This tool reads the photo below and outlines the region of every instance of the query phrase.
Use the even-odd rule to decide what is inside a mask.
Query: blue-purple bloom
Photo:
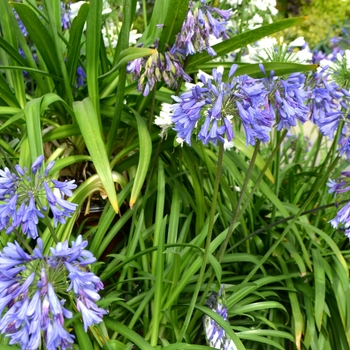
[[[178,134],[178,138],[184,140],[187,144],[191,145],[191,138],[195,131],[198,135],[198,139],[204,144],[212,143],[216,145],[218,141],[226,144],[234,139],[234,131],[233,124],[238,125],[241,121],[245,131],[247,144],[255,145],[256,139],[266,143],[269,139],[269,135],[274,119],[273,113],[271,115],[267,99],[268,92],[261,81],[245,75],[237,77],[233,76],[238,65],[233,65],[230,70],[227,83],[222,81],[223,74],[223,69],[219,68],[212,71],[212,76],[203,73],[199,73],[199,83],[193,86],[190,90],[183,93],[178,97],[173,95],[173,98],[177,103],[172,106],[173,111],[172,118],[174,125],[174,129]]]
[[[329,193],[333,193],[337,201],[341,201],[347,197],[346,193],[350,191],[350,172],[347,171],[342,172],[340,177],[334,180],[329,179],[327,185],[329,188]],[[342,227],[345,228],[345,232],[346,236],[350,238],[350,201],[344,205],[338,212],[335,218],[329,221],[334,228]]]
[[[329,79],[329,73],[327,73],[327,65],[315,75],[309,84],[309,107],[311,115],[311,119],[318,127],[323,135],[327,136],[331,141],[341,126],[339,142],[339,156],[346,155],[347,158],[350,158],[350,120],[349,116],[350,104],[350,92],[344,88],[341,88],[336,82]]]
[[[232,15],[232,10],[223,10],[206,5],[206,0],[201,0],[199,7],[195,7],[192,0],[189,4],[189,10],[180,32],[177,36],[175,43],[172,49],[174,51],[178,51],[183,52],[186,56],[195,54],[197,52],[207,51],[212,56],[216,55],[216,53],[209,43],[210,36],[212,35],[217,39],[221,38],[224,39],[228,39],[227,28],[227,21]]]
[[[206,314],[203,319],[203,323],[207,342],[210,347],[223,350],[237,350],[236,346],[230,337],[226,333],[224,329],[210,317]],[[227,308],[225,304],[225,296],[224,285],[222,285],[218,293],[213,292],[206,301],[206,305],[213,311],[226,321],[228,322],[228,315]]]
[[[297,121],[304,123],[308,120],[309,114],[309,110],[306,104],[308,93],[305,89],[305,75],[300,73],[294,73],[285,78],[275,77],[272,71],[270,76],[263,79],[266,87],[269,91],[269,104],[272,111],[277,114],[278,122],[276,126],[277,131],[284,129],[288,130],[292,127],[296,126]],[[263,67],[260,68],[264,71]]]
[[[190,76],[183,69],[183,57],[180,52],[173,52],[167,51],[163,54],[154,49],[154,53],[148,57],[138,58],[128,63],[127,68],[127,72],[133,74],[133,79],[138,81],[137,89],[145,96],[155,87],[158,82],[164,81],[167,86],[172,87],[177,87],[178,81],[182,79],[187,82],[191,81]]]
[[[47,201],[53,215],[55,228],[58,223],[64,224],[67,218],[71,217],[78,205],[64,200],[65,196],[69,197],[73,194],[71,190],[77,188],[73,181],[63,181],[49,180],[47,177],[55,162],[51,162],[43,173],[41,170],[43,165],[44,157],[40,155],[33,163],[30,171],[18,165],[15,166],[16,173],[11,173],[9,169],[0,170],[0,230],[6,230],[7,235],[15,229],[21,227],[24,234],[31,238],[38,238],[38,233],[37,226],[40,218],[43,218],[46,208],[44,205]],[[58,190],[56,195],[52,190],[52,188]]]
[[[34,350],[43,347],[50,350],[64,349],[71,349],[75,336],[68,332],[64,324],[65,320],[72,318],[72,312],[64,306],[67,297],[81,313],[85,331],[92,325],[102,322],[102,316],[108,312],[100,308],[95,304],[100,298],[98,291],[104,288],[99,278],[90,271],[87,265],[92,263],[96,260],[90,251],[86,250],[87,242],[80,236],[69,247],[68,240],[55,246],[49,255],[43,255],[43,243],[39,238],[34,252],[31,256],[23,250],[17,242],[7,244],[0,254],[0,312],[1,316],[0,323],[0,332],[10,339],[9,345],[19,344],[23,350],[28,349]]]

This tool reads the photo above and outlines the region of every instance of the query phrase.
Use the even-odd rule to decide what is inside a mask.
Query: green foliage
[[[120,43],[113,55],[104,47],[99,30],[102,22],[101,1],[91,0],[82,6],[70,29],[66,31],[56,24],[57,11],[48,0],[43,1],[43,10],[39,12],[34,1],[19,3],[0,0],[1,44],[0,104],[1,160],[28,166],[40,154],[45,154],[47,161],[56,160],[53,177],[63,179],[76,179],[79,186],[71,199],[80,208],[67,223],[56,230],[60,241],[82,234],[89,242],[89,248],[98,260],[91,268],[106,284],[99,306],[109,310],[108,318],[85,334],[78,313],[68,326],[75,335],[80,349],[123,349],[135,346],[141,349],[207,349],[202,326],[202,314],[207,314],[219,323],[232,338],[238,349],[346,349],[350,347],[349,248],[346,237],[326,223],[334,216],[333,197],[326,192],[325,183],[330,174],[338,175],[344,166],[336,156],[336,141],[331,145],[318,135],[310,147],[302,127],[292,137],[275,131],[269,144],[246,147],[243,137],[238,133],[234,149],[224,152],[221,173],[217,173],[219,148],[195,143],[190,147],[174,147],[175,132],[170,131],[167,139],[160,140],[158,127],[151,126],[162,102],[169,102],[176,92],[159,85],[152,96],[142,97],[126,73],[125,64],[133,59],[149,55],[154,49],[128,47],[129,32],[137,2],[125,0],[117,5],[117,16],[130,15],[129,22],[124,20]],[[162,48],[174,41],[174,35],[181,27],[187,1],[181,1],[182,7],[176,7],[177,1],[156,0],[151,18],[141,40],[148,45],[159,37]],[[270,34],[303,22],[304,17],[276,22],[255,30],[245,32],[215,46],[219,57]],[[210,290],[218,290],[220,282],[226,285],[229,324],[203,305]],[[216,64],[207,53],[193,55],[186,63],[187,73],[194,73],[200,68],[209,71]],[[276,75],[310,70],[316,67],[293,64],[271,63],[265,66],[267,72],[274,70]],[[87,87],[76,87],[76,70],[80,65],[87,74]],[[236,74],[260,75],[258,65],[241,65]],[[32,43],[24,37],[16,23],[12,6],[26,26]],[[48,228],[39,226],[47,252],[53,241]],[[347,4],[339,5],[333,19],[342,20],[349,10]],[[13,238],[1,232],[1,248]],[[1,349],[17,349],[8,345],[7,339],[1,338]],[[27,72],[31,89],[27,89],[23,71]],[[331,0],[323,12],[336,7]],[[33,61],[32,44],[38,57],[38,62]],[[17,54],[19,45],[26,57]],[[154,24],[164,23],[163,31]],[[325,27],[323,19],[318,18],[319,24]],[[315,11],[322,11],[317,1]]]

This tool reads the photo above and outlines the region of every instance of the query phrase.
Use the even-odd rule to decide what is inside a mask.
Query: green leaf
[[[244,47],[249,44],[256,42],[262,38],[290,27],[302,23],[307,17],[295,17],[278,21],[274,23],[262,26],[258,28],[235,36],[218,44],[217,44],[212,47],[217,54],[215,58],[222,56],[231,52],[237,49]],[[192,56],[190,56],[189,61],[188,70],[194,69],[200,64],[204,63],[213,59],[207,52],[201,52],[203,53],[198,53]]]
[[[294,72],[306,72],[317,69],[318,65],[314,64],[310,65],[299,64],[295,63],[275,62],[264,62],[263,65],[267,75],[269,75],[269,72],[274,71],[274,76],[279,76],[293,73]],[[259,67],[259,64],[248,64],[244,65],[238,67],[234,75],[237,76],[246,74],[255,78],[262,78],[266,76],[263,74]]]
[[[195,307],[199,310],[206,314],[216,322],[220,327],[224,329],[226,333],[232,340],[236,346],[238,350],[244,350],[246,349],[237,336],[233,331],[230,326],[230,324],[226,321],[219,315],[215,313],[215,312],[208,308],[200,305],[196,305]]]
[[[58,53],[56,52],[55,45],[48,31],[40,19],[37,14],[32,8],[27,5],[18,3],[10,3],[15,9],[26,28],[28,32],[30,37],[33,41],[37,50],[41,55],[49,71],[55,75],[61,78],[61,73],[58,66],[57,61],[57,57]]]
[[[111,75],[111,74],[115,72],[121,67],[131,61],[135,59],[147,56],[149,56],[157,51],[155,49],[143,48],[137,48],[131,47],[133,48],[129,48],[122,51],[119,57],[119,60],[116,66],[111,69],[110,71],[103,75],[98,78],[100,79],[104,79]]]
[[[154,350],[154,348],[147,342],[137,333],[129,328],[125,325],[120,322],[108,317],[104,317],[104,322],[109,329],[115,332],[119,333],[128,339],[135,344],[142,350]]]
[[[139,161],[134,182],[129,204],[132,209],[138,197],[145,179],[148,169],[151,157],[152,151],[152,141],[145,122],[137,112],[133,110],[137,123],[138,128],[139,146]]]
[[[235,147],[238,149],[249,158],[251,159],[253,155],[254,151],[254,147],[250,145],[246,146],[246,141],[244,137],[240,132],[236,132],[234,142]],[[257,169],[263,170],[263,169],[265,165],[265,161],[263,157],[262,157],[259,153],[256,158],[255,165],[259,168]],[[274,183],[274,178],[272,173],[270,169],[268,168],[265,173],[265,176],[272,182],[270,183]]]
[[[71,85],[75,86],[76,76],[76,72],[79,60],[81,49],[81,39],[84,26],[85,25],[90,6],[89,7],[89,3],[84,3],[80,8],[77,17],[74,18],[72,25],[69,31],[70,38],[69,39],[69,44],[70,46],[68,52],[66,70],[67,68],[68,77],[70,77],[70,81]]]
[[[188,12],[188,6],[189,0],[170,0],[168,6],[167,15],[164,24],[163,30],[160,38],[159,45],[159,49],[161,52],[165,50],[165,45],[172,46],[173,42],[174,44],[176,34],[180,33],[182,26]]]
[[[24,109],[24,113],[27,127],[29,146],[31,155],[31,161],[33,162],[38,156],[43,154],[43,149],[42,134],[40,117],[41,113],[41,104],[44,97],[41,97],[30,101],[27,103]]]
[[[2,75],[0,75],[0,99],[1,99],[6,102],[7,105],[11,107],[20,107],[20,105],[11,89],[9,87],[6,81]]]
[[[90,8],[87,18],[86,37],[86,71],[87,79],[88,95],[96,112],[98,117],[100,114],[100,102],[98,82],[99,65],[99,55],[101,36],[102,10],[102,0],[90,0],[89,4]],[[101,121],[99,117],[98,119],[99,129],[95,130],[101,130]]]
[[[325,301],[326,291],[326,285],[324,268],[323,263],[323,259],[319,250],[320,249],[313,249],[312,252],[313,259],[314,277],[315,283],[314,287],[315,297],[315,318],[317,327],[319,331],[321,331],[322,321],[324,314]]]
[[[78,125],[79,125],[81,132],[97,172],[100,178],[111,204],[116,212],[119,212],[118,202],[114,184],[112,177],[111,170],[105,147],[100,131],[98,117],[98,116],[89,97],[81,101],[73,103],[73,107]]]
[[[84,331],[83,325],[80,319],[78,317],[73,323],[74,330],[78,341],[79,347],[80,345],[81,349],[88,350],[93,350],[93,347],[89,337],[88,333]]]

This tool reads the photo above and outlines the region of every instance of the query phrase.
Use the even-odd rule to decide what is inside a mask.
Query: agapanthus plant
[[[43,346],[49,350],[62,349],[60,350],[71,349],[75,336],[69,332],[63,323],[73,316],[72,310],[81,312],[85,332],[91,325],[100,323],[106,311],[95,304],[100,298],[98,291],[104,288],[99,278],[91,272],[88,266],[96,260],[91,252],[85,249],[88,243],[79,236],[76,241],[71,242],[70,247],[67,241],[57,244],[55,248],[50,248],[50,255],[43,255],[43,242],[38,238],[37,245],[32,254],[25,252],[16,241],[7,245],[0,254],[0,332],[10,339],[10,344],[19,344],[23,350],[28,349],[34,350]],[[68,300],[68,306],[64,305]]]
[[[242,123],[245,131],[247,144],[255,145],[257,139],[267,143],[274,119],[274,115],[270,111],[267,96],[268,92],[261,81],[245,75],[237,77],[233,77],[238,65],[233,65],[229,71],[227,83],[223,81],[223,67],[213,69],[212,76],[201,72],[197,75],[201,81],[179,96],[172,96],[176,103],[170,107],[166,106],[167,110],[170,111],[172,121],[179,140],[191,145],[192,135],[196,134],[203,144],[213,143],[215,146],[219,141],[224,143],[225,148],[231,148],[234,137],[234,127]],[[163,129],[169,127],[163,123]]]
[[[72,189],[76,189],[75,180],[61,182],[56,180],[50,180],[48,176],[55,162],[50,162],[45,170],[41,171],[43,164],[44,158],[41,154],[33,163],[30,170],[23,168],[19,165],[15,165],[15,172],[11,172],[8,167],[0,171],[0,230],[6,230],[7,235],[8,234],[21,227],[23,233],[29,237],[37,239],[38,233],[37,225],[40,218],[44,218],[47,208],[46,204],[47,202],[53,216],[55,228],[59,223],[64,224],[76,209],[77,204],[69,202],[63,198],[72,196]]]

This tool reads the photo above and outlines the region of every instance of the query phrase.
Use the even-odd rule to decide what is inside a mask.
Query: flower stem
[[[56,244],[59,242],[58,238],[52,225],[51,224],[50,218],[48,216],[45,211],[41,210],[42,214],[43,212],[45,222]]]
[[[28,243],[19,232],[15,229],[13,230],[15,231],[13,231],[18,239],[25,247],[30,254],[33,254],[33,251],[31,247],[30,247]]]
[[[217,259],[220,263],[224,254],[230,238],[233,232],[238,216],[240,207],[241,207],[246,190],[249,181],[255,164],[256,157],[257,157],[260,145],[260,141],[258,140],[256,144],[252,158],[246,175],[236,207],[229,227],[225,240],[221,246],[219,251],[217,255]]]
[[[203,256],[203,260],[191,302],[189,306],[183,326],[177,339],[177,342],[181,342],[186,332],[189,325],[190,321],[198,295],[200,288],[203,284],[205,275],[205,271],[208,260],[211,241],[215,215],[217,203],[217,199],[219,190],[220,181],[223,159],[224,148],[222,143],[220,143],[219,149],[217,170],[216,175],[214,186],[211,209],[209,216],[208,235],[207,233],[206,243]]]

